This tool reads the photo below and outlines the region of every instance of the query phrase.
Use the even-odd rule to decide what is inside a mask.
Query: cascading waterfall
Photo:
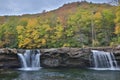
[[[118,66],[114,56],[113,53],[106,52],[102,51],[92,50],[93,56],[93,63],[92,64],[94,65],[94,69],[99,70],[117,70],[118,68]]]
[[[38,50],[26,50],[24,54],[18,53],[18,55],[21,61],[22,66],[23,67],[18,70],[39,70],[40,68],[40,51]]]

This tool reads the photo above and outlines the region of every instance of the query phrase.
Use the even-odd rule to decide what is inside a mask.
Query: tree
[[[117,37],[114,42],[119,43],[120,45],[120,6],[118,8],[117,6],[116,15],[115,24],[116,22],[115,29],[115,33],[117,36]]]
[[[15,28],[18,23],[18,18],[12,17],[7,21],[7,22],[1,25],[0,30],[0,41],[2,44],[1,48],[2,47],[11,47],[12,48],[17,47],[17,33],[16,28]]]
[[[45,41],[42,39],[40,39],[39,32],[40,34],[39,29],[40,29],[38,23],[37,19],[28,19],[27,24],[26,26],[20,26],[22,25],[17,26],[18,38],[19,44],[19,48],[37,48],[41,47],[41,43],[42,45]]]
[[[74,37],[76,37],[76,41],[80,43],[78,44],[81,46],[87,45],[87,46],[92,44],[90,44],[91,42],[91,38],[90,40],[91,34],[91,12],[89,10],[85,10],[80,8],[77,12],[69,17],[68,22],[68,26],[72,27],[73,29]]]
[[[99,43],[100,41],[100,47],[102,45],[109,46],[109,42],[110,43],[112,39],[114,34],[113,35],[114,29],[114,20],[115,16],[113,11],[110,9],[105,9],[100,12],[97,12],[94,17],[95,17],[95,21],[96,31],[96,38]]]

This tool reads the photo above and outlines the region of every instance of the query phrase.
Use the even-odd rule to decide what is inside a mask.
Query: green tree
[[[28,19],[27,24],[26,26],[20,26],[22,25],[18,26],[17,25],[18,38],[19,44],[19,48],[38,48],[42,46],[40,45],[44,42],[42,41],[44,40],[40,39],[39,34],[39,27],[37,19]]]
[[[95,22],[94,23],[96,27],[95,30],[96,28],[96,38],[99,43],[100,41],[100,46],[105,45],[105,46],[109,46],[109,44],[111,41],[114,35],[113,31],[114,33],[114,25],[115,27],[114,22],[115,15],[113,11],[109,9],[105,9],[103,10],[101,11],[103,12],[97,12],[94,17],[95,17]]]
[[[11,47],[12,48],[17,47],[17,35],[16,28],[15,28],[18,23],[18,18],[12,17],[7,21],[7,22],[1,25],[0,30],[0,41],[2,44],[1,48],[2,47]]]
[[[115,24],[116,22],[115,28],[115,32],[114,32],[117,36],[116,40],[115,38],[114,41],[115,43],[119,43],[120,45],[120,6],[118,6],[116,11],[116,15]]]
[[[91,34],[91,12],[87,10],[81,9],[79,9],[76,13],[70,16],[68,22],[68,26],[73,27],[74,37],[75,37],[77,42],[79,42],[79,45],[82,46],[86,45],[87,46],[92,44],[90,44],[91,42],[91,38],[90,40]]]

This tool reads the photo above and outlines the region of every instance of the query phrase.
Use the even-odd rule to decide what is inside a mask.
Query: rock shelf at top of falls
[[[59,48],[43,49],[39,49],[40,51],[40,66],[44,68],[56,68],[60,67],[61,69],[61,67],[72,68],[70,67],[75,68],[85,68],[92,67],[94,66],[90,65],[91,59],[89,59],[91,55],[91,50],[96,50],[108,52],[112,52],[115,56],[115,58],[118,64],[119,67],[120,63],[120,48],[112,48],[106,47],[108,48],[101,47],[103,48],[96,48],[98,47],[94,48],[69,48],[63,47],[65,48]],[[0,49],[0,68],[20,68],[21,66],[21,62],[17,54],[15,53],[20,53],[24,54],[26,50],[24,49],[13,49],[3,48],[5,49]],[[31,49],[34,50],[36,49]]]

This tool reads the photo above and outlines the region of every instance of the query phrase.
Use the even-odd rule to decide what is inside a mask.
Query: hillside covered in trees
[[[44,12],[39,14],[35,14],[29,15],[30,14],[19,16],[0,16],[0,48],[8,47],[13,48],[51,48],[56,47],[54,48],[61,47],[89,47],[108,46],[112,46],[120,44],[120,7],[107,4],[99,4],[84,2],[73,2],[75,3],[71,3],[65,4],[61,7],[55,10],[47,12],[43,11]]]

